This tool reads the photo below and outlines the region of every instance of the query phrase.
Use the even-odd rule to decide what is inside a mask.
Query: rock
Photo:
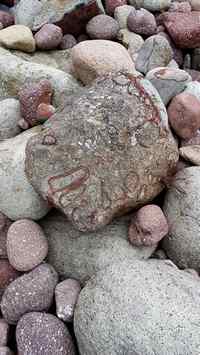
[[[185,139],[192,138],[195,134],[198,128],[200,128],[200,101],[193,95],[183,92],[173,98],[168,108],[168,113],[169,121],[171,126],[178,136]]]
[[[62,28],[64,34],[70,33],[76,36],[83,32],[86,24],[89,20],[95,16],[104,12],[103,6],[100,0],[83,0],[85,1],[77,0],[43,0],[42,2],[39,0],[29,0],[27,4],[27,0],[20,0],[16,7],[15,14],[15,19],[16,23],[25,25],[29,27],[32,31],[38,31],[44,24],[48,23],[52,23],[57,25]]]
[[[77,82],[71,75],[64,73],[60,70],[57,70],[46,65],[38,64],[30,62],[25,61],[5,50],[0,48],[0,70],[1,74],[0,89],[0,96],[5,97],[17,97],[19,91],[22,86],[28,83],[35,83],[39,81],[44,79],[48,79],[51,83],[54,90],[53,105],[58,106],[63,105],[67,96],[80,89],[80,86]]]
[[[200,166],[200,145],[188,145],[190,146],[181,147],[179,150],[180,156],[187,161],[188,161],[194,165]]]
[[[9,326],[7,322],[2,318],[0,318],[0,347],[5,346],[6,346],[8,342],[9,330]]]
[[[172,98],[180,93],[185,89],[187,84],[192,80],[190,75],[185,71],[179,69],[162,67],[164,68],[156,68],[147,73],[146,78],[146,79],[150,80],[154,87],[157,89],[162,100],[165,105],[169,105],[168,104]]]
[[[171,3],[172,0],[129,0],[129,3],[133,6],[138,9],[143,8],[151,12],[158,12],[166,10],[170,7]]]
[[[50,307],[52,303],[55,288],[58,282],[58,276],[56,272],[53,267],[47,264],[40,265],[30,272],[23,275],[17,278],[16,280],[9,284],[4,293],[1,302],[1,311],[6,321],[10,324],[16,324],[22,316],[26,313],[34,311],[47,311]]]
[[[62,280],[68,278],[72,278],[78,280],[84,285],[86,281],[100,270],[104,269],[109,265],[121,262],[128,257],[131,262],[135,262],[135,259],[145,259],[149,258],[156,247],[144,247],[138,248],[130,245],[128,241],[128,229],[130,222],[130,217],[122,217],[113,221],[111,224],[96,232],[90,233],[83,233],[74,228],[60,212],[52,213],[43,219],[40,223],[47,237],[49,246],[48,261],[55,268]]]
[[[163,237],[167,235],[168,231],[168,226],[167,221],[160,207],[156,205],[150,204],[141,208],[133,215],[129,229],[129,240],[131,244],[139,247],[142,246],[152,246],[157,244]]]
[[[13,223],[10,227],[8,231],[7,238],[7,248],[8,258],[10,263],[16,270],[21,271],[29,271],[40,264],[46,257],[48,250],[48,246],[46,238],[40,226],[33,221],[26,219],[22,220],[19,220]]]
[[[183,270],[188,273],[194,277],[198,278],[199,280],[199,275],[194,269],[190,269],[188,268]]]
[[[106,12],[108,15],[113,16],[114,14],[115,9],[120,6],[126,5],[127,4],[127,0],[105,0],[105,6]]]
[[[129,5],[124,5],[116,8],[114,12],[114,17],[117,21],[119,25],[120,29],[128,28],[127,27],[127,20],[129,15],[133,9],[133,7]]]
[[[74,312],[75,308],[81,288],[80,284],[77,280],[73,279],[67,279],[57,285],[55,291],[56,311],[57,317],[66,322],[72,322],[73,320]]]
[[[5,11],[1,11],[0,9],[0,22],[3,26],[3,28],[7,28],[6,27],[14,25],[14,16],[12,14]]]
[[[10,264],[8,260],[4,259],[0,259],[0,300],[5,290],[10,283],[20,276],[20,273],[13,268]]]
[[[189,2],[187,1],[180,2],[176,1],[174,2],[172,2],[169,9],[170,12],[177,12],[186,13],[191,12],[191,6]]]
[[[181,48],[193,48],[200,47],[200,24],[199,20],[200,12],[196,12],[192,12],[184,13],[184,15],[179,12],[169,12],[163,15],[163,19],[164,25],[170,36],[173,40],[176,45]]]
[[[189,0],[189,2],[191,6],[193,11],[200,11],[200,5],[199,0]]]
[[[133,55],[137,53],[141,47],[144,42],[143,38],[139,35],[132,32],[127,29],[120,29],[118,33],[118,39],[127,49],[128,47],[128,51],[131,56],[132,60],[133,59]]]
[[[16,333],[16,337],[18,350],[20,354],[26,354],[49,355],[75,355],[76,351],[69,332],[66,326],[57,318],[51,314],[36,312],[30,312],[32,313],[25,314],[20,320],[17,325]]]
[[[186,69],[185,71],[191,76],[192,80],[192,81],[196,81],[200,82],[200,71],[191,69]]]
[[[154,35],[145,40],[145,41],[138,54],[135,65],[137,70],[142,73],[146,74],[149,71],[158,67],[163,67],[167,66],[173,57],[173,53],[168,41],[163,37],[159,35]]]
[[[36,193],[27,179],[24,171],[25,149],[27,142],[33,135],[38,133],[41,129],[39,126],[32,129],[13,138],[11,138],[0,143],[0,211],[13,220],[25,218],[36,220],[42,218],[49,210],[48,204]]]
[[[36,118],[38,122],[42,122],[42,123],[46,121],[48,119],[54,114],[56,110],[55,110],[54,106],[53,106],[49,104],[44,103],[40,103],[37,109],[37,110],[36,114],[37,112]]]
[[[31,127],[40,123],[41,121],[38,120],[38,108],[41,103],[50,104],[51,104],[51,101],[53,93],[53,89],[50,81],[46,79],[36,83],[31,83],[27,84],[21,88],[18,94],[20,104],[20,108],[21,114],[25,122],[20,120],[19,124],[20,124],[21,127],[26,129]]]
[[[163,249],[158,249],[152,254],[152,258],[159,259],[159,260],[163,260],[167,259],[167,256]]]
[[[15,49],[27,52],[34,52],[35,50],[35,41],[33,36],[32,33],[28,27],[21,25],[14,25],[3,29],[0,32],[0,44],[6,48]]]
[[[3,347],[5,346],[1,347],[0,345],[0,355],[14,355],[14,353],[7,347]]]
[[[127,20],[127,25],[130,31],[131,31],[138,34],[146,36],[150,36],[156,33],[157,27],[156,21],[154,15],[148,11],[144,9],[137,10],[133,9],[130,13]]]
[[[179,69],[179,66],[177,62],[173,59],[172,59],[167,66],[167,68],[178,69]]]
[[[56,49],[61,43],[63,38],[63,34],[61,28],[53,24],[46,24],[42,26],[42,27],[35,35],[35,40],[37,48],[41,50],[49,50]]]
[[[173,58],[177,63],[181,68],[183,65],[184,59],[183,55],[183,51],[179,48],[177,48],[172,40],[169,35],[165,32],[159,32],[158,34],[161,36],[162,36],[167,39],[171,48],[173,52]],[[162,30],[164,31],[166,29]]]
[[[7,234],[8,229],[12,223],[8,217],[6,216],[1,212],[0,213],[0,258],[7,258],[7,250],[6,246]]]
[[[9,99],[2,100],[0,103],[0,141],[2,141],[6,139],[14,137],[20,133],[21,131],[18,125],[18,122],[21,118],[20,108],[20,104],[19,101],[13,98],[7,98]]]
[[[63,36],[62,41],[60,45],[60,48],[63,50],[69,49],[74,47],[77,43],[77,42],[76,38],[73,35],[69,34],[65,34],[67,35]]]
[[[56,207],[63,211],[76,228],[82,231],[93,231],[109,223],[116,215],[123,214],[131,209],[148,202],[158,195],[163,188],[161,179],[170,174],[178,159],[177,148],[169,130],[166,111],[157,92],[149,82],[142,78],[127,74],[114,73],[99,79],[89,88],[85,88],[81,95],[71,96],[60,114],[56,114],[46,122],[43,131],[34,138],[30,139],[26,148],[26,173],[29,181],[39,193]],[[43,144],[47,137],[51,137],[56,143],[48,146]]]
[[[119,25],[117,21],[111,17],[107,15],[101,14],[103,15],[98,15],[92,18],[88,23],[86,27],[86,31],[90,38],[93,39],[111,40],[116,38],[119,30]]]
[[[184,91],[185,93],[190,94],[194,96],[200,101],[200,83],[196,81],[194,81],[189,83],[188,83]]]
[[[188,139],[182,139],[180,143],[181,147],[185,146],[189,146],[200,145],[200,130],[197,130],[195,134],[192,138]]]
[[[200,347],[200,330],[199,326],[200,312],[198,307],[200,296],[200,284],[198,280],[163,261],[152,259],[148,261],[138,261],[134,263],[127,261],[113,265],[98,273],[96,277],[92,278],[82,290],[76,307],[74,323],[75,333],[81,355],[90,355],[102,353],[100,355],[115,354],[169,355],[182,354],[196,355]]]
[[[105,40],[94,40],[92,41],[85,41],[80,43],[72,48],[72,60],[76,75],[84,84],[91,84],[93,80],[100,76],[104,75],[111,72],[126,71],[133,73],[135,70],[134,64],[128,52],[121,44]]]
[[[168,236],[163,239],[163,248],[172,261],[181,268],[193,268],[197,271],[200,271],[200,239],[199,214],[199,195],[200,167],[189,167],[182,170],[177,173],[171,186],[166,195],[164,203],[164,211],[170,227]]]

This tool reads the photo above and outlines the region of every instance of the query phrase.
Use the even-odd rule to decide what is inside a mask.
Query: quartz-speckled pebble
[[[66,322],[70,322],[73,321],[74,312],[78,297],[81,290],[81,288],[80,284],[77,280],[73,279],[67,279],[57,285],[55,291],[56,311],[57,317]]]
[[[9,324],[16,324],[23,314],[34,311],[47,311],[51,305],[53,300],[54,292],[56,285],[58,281],[58,277],[57,273],[51,265],[47,264],[40,265],[30,272],[21,276],[11,283],[6,289],[3,295],[1,303],[1,309],[3,316]]]
[[[52,314],[36,312],[30,312],[32,313],[25,314],[20,320],[17,325],[16,334],[17,345],[19,354],[28,355],[75,355],[76,353],[74,345],[70,334],[67,328],[62,321],[61,321]]]

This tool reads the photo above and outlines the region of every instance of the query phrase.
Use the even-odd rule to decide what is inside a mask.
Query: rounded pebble
[[[155,18],[153,14],[152,14],[148,11],[144,9],[137,10],[133,9],[129,15],[127,21],[127,23],[129,30],[135,33],[140,34],[146,36],[150,36],[157,33],[157,26]]]
[[[45,24],[35,35],[35,39],[37,48],[41,50],[49,50],[57,48],[61,43],[63,38],[63,34],[61,28],[53,24]]]
[[[90,38],[93,39],[111,40],[116,38],[119,30],[119,26],[117,21],[111,17],[107,15],[98,15],[94,17],[93,17],[88,23],[86,27],[86,31]]]
[[[81,288],[80,284],[77,280],[73,279],[67,279],[57,285],[55,291],[56,309],[56,313],[58,317],[59,318],[66,322],[70,322],[73,321],[74,312],[75,308]]]
[[[73,35],[69,34],[67,34],[63,36],[62,41],[60,45],[60,48],[63,50],[72,48],[77,44],[77,40],[76,39]]]

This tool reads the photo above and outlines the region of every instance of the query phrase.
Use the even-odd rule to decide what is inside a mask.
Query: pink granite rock
[[[35,39],[37,48],[41,50],[51,50],[57,48],[61,43],[63,38],[63,34],[61,28],[53,24],[45,24],[35,35]]]

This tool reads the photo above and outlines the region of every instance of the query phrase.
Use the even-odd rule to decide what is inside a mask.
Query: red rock
[[[194,11],[193,12],[185,13],[183,14],[179,12],[169,12],[162,15],[162,19],[165,27],[169,34],[172,38],[176,45],[181,48],[195,48],[200,47],[200,12]]]
[[[193,95],[183,92],[173,98],[168,108],[168,113],[169,121],[171,126],[179,137],[186,139],[192,138],[196,133],[197,129],[200,128],[200,101]]]
[[[54,106],[44,103],[42,103],[38,106],[37,111],[37,119],[39,122],[43,122],[48,119],[55,113],[55,109]]]
[[[127,0],[105,0],[105,4],[106,12],[107,14],[112,16],[114,13],[116,7],[122,6],[127,4]]]
[[[2,23],[3,27],[4,28],[10,26],[14,24],[14,17],[13,15],[9,13],[4,11],[0,11],[0,23]]]
[[[20,276],[20,273],[16,270],[10,265],[9,261],[4,259],[5,260],[0,260],[0,300],[4,291],[8,285],[18,277]]]

